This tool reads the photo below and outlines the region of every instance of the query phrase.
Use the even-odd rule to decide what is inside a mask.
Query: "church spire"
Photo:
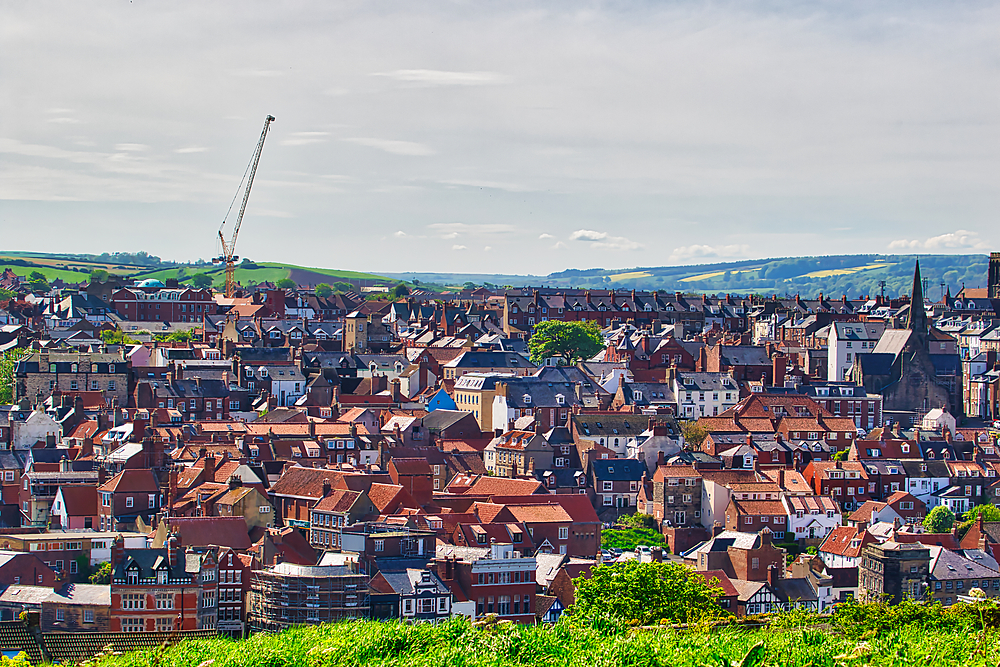
[[[918,332],[927,333],[927,323],[921,277],[919,265],[919,260],[917,260],[915,266],[913,284],[911,295],[911,301],[908,315],[906,328]]]

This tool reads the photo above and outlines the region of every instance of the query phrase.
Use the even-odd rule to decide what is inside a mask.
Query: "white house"
[[[675,377],[673,389],[679,406],[679,416],[690,418],[717,415],[736,404],[739,399],[739,388],[730,374],[711,372],[678,372]]]
[[[60,425],[51,417],[42,410],[33,410],[21,419],[25,412],[17,411],[10,412],[11,441],[13,450],[24,450],[31,449],[37,441],[45,442],[48,436],[52,436],[58,439],[60,431]]]
[[[828,381],[842,381],[846,379],[855,359],[858,355],[871,353],[885,329],[885,324],[880,322],[835,322],[830,327],[830,332],[828,338]]]
[[[921,428],[927,430],[932,430],[937,432],[944,433],[946,428],[954,437],[956,431],[957,421],[945,408],[933,408],[924,417],[922,421]]]
[[[842,513],[838,504],[830,496],[808,495],[784,495],[781,500],[785,507],[788,515],[788,531],[792,533],[797,540],[824,538],[830,534],[835,528],[842,525]]]

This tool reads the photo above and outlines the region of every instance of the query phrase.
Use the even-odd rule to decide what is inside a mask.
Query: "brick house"
[[[111,300],[113,307],[123,319],[134,321],[184,322],[201,323],[205,316],[216,315],[218,308],[211,289],[175,288],[166,288],[161,285],[141,286],[123,288],[113,293]]]
[[[40,624],[43,632],[110,632],[111,593],[109,585],[76,584],[70,583],[55,591],[42,600]]]
[[[340,541],[341,529],[354,524],[368,517],[374,518],[378,516],[378,511],[365,492],[340,489],[331,489],[328,495],[316,502],[311,509],[309,537],[310,542],[317,550],[339,550],[341,546]]]
[[[154,516],[158,515],[161,505],[161,495],[157,481],[152,471],[147,469],[125,469],[106,482],[98,488],[100,503],[98,508],[99,530],[130,530],[135,527],[136,519],[141,517],[147,525],[151,524]]]
[[[475,604],[475,619],[490,614],[496,614],[500,619],[527,624],[535,624],[536,566],[536,560],[532,557],[521,557],[512,544],[494,543],[486,547],[481,548],[444,545],[438,547],[435,562],[437,575],[454,595],[456,600],[469,600]]]
[[[785,568],[785,551],[772,544],[770,528],[757,533],[727,530],[720,532],[691,552],[685,553],[685,559],[691,561],[697,571],[723,570],[730,579],[761,582],[768,580],[768,572],[773,567],[783,572]]]
[[[788,528],[788,517],[786,508],[780,500],[739,500],[732,497],[725,513],[725,526],[726,530],[753,533],[757,533],[767,528],[772,532],[775,539],[783,539]]]
[[[701,522],[702,477],[694,467],[683,465],[659,465],[652,478],[652,501],[646,513],[652,514],[656,520],[666,526],[679,527],[690,527],[699,526]]]
[[[111,615],[109,628],[113,632],[135,632],[192,630],[216,628],[217,619],[218,568],[212,551],[201,554],[182,550],[174,537],[168,539],[163,549],[125,549],[122,539],[117,539],[112,549]]]
[[[636,507],[640,484],[646,472],[646,467],[643,462],[633,459],[604,459],[592,461],[590,467],[590,474],[595,495],[595,506],[599,511],[611,508],[627,509]]]
[[[863,465],[859,462],[843,461],[818,461],[814,460],[809,462],[802,473],[804,478],[811,484],[816,494],[829,496],[842,505],[845,510],[854,510],[871,498],[868,489],[868,477]]]
[[[510,430],[496,437],[489,443],[483,453],[486,470],[500,477],[520,477],[533,475],[534,471],[550,470],[553,466],[553,450],[544,437],[533,431]]]
[[[15,401],[25,398],[31,401],[46,398],[55,392],[102,391],[107,400],[117,399],[119,406],[124,406],[128,399],[129,364],[118,354],[102,353],[54,352],[44,349],[19,361],[15,367],[16,387]]]

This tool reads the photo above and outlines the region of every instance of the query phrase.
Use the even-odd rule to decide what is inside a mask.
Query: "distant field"
[[[721,277],[725,274],[725,271],[715,271],[717,272],[705,273],[679,279],[679,282],[685,282],[705,280]],[[738,270],[731,270],[730,273],[732,274],[751,273],[759,270],[758,266],[753,268]]]
[[[849,275],[863,271],[890,267],[896,265],[893,263],[880,262],[862,266],[849,268],[818,271],[807,273],[802,277],[811,278],[822,278],[845,275]]]
[[[0,272],[9,268],[12,272],[19,276],[26,277],[33,272],[38,272],[43,274],[46,278],[50,282],[56,279],[60,279],[66,282],[78,283],[88,280],[89,268],[87,272],[79,272],[66,270],[47,266],[29,267],[11,265],[4,263],[0,259]]]
[[[647,271],[635,271],[629,272],[608,275],[612,282],[618,282],[626,280],[651,277],[653,275]]]

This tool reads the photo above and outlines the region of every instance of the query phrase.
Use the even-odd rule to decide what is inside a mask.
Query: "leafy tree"
[[[590,358],[598,353],[605,345],[597,322],[566,322],[549,320],[538,323],[528,345],[531,361],[536,364],[543,364],[545,359],[556,357],[561,359],[568,365],[574,364],[577,360]]]
[[[0,301],[8,301],[16,297],[16,292],[10,290],[4,289],[0,289]]]
[[[95,269],[90,272],[89,277],[89,281],[91,284],[98,283],[102,283],[107,282],[109,277],[109,273],[105,270],[101,269]]]
[[[681,429],[686,443],[694,447],[700,448],[709,433],[707,429],[696,421],[687,420],[681,423]]]
[[[832,458],[835,461],[846,461],[849,451],[850,450],[844,449],[836,451]]]
[[[477,284],[476,283],[471,281],[468,281],[464,283],[463,287],[464,289],[473,290],[477,288]]]
[[[28,285],[33,292],[47,292],[50,290],[50,286],[44,274],[37,271],[32,271],[28,277]]]
[[[28,351],[22,348],[15,348],[4,352],[0,359],[0,403],[5,404],[13,403],[15,377],[14,372],[18,361],[29,354]]]
[[[317,297],[324,298],[331,296],[333,293],[333,288],[329,284],[325,283],[318,283],[315,288],[315,293]]]
[[[139,341],[130,337],[124,332],[118,329],[113,330],[105,330],[101,331],[100,335],[103,342],[108,345],[117,344],[117,345],[138,344]]]
[[[211,287],[213,283],[212,277],[204,273],[199,273],[192,276],[190,280],[191,285],[198,289],[206,289]]]
[[[289,278],[283,278],[277,281],[276,286],[281,289],[294,289],[297,287],[297,283],[293,280]]]
[[[106,562],[99,564],[94,574],[90,575],[89,579],[92,584],[98,584],[105,585],[110,584],[113,572],[111,563]]]
[[[984,522],[1000,522],[1000,508],[990,504],[984,504],[975,507],[964,514],[962,518],[966,521],[975,521],[981,516]]]
[[[924,519],[923,524],[927,531],[933,533],[939,533],[950,532],[955,522],[955,516],[951,509],[946,506],[941,505],[930,511]]]
[[[393,298],[398,299],[402,298],[410,294],[410,290],[404,283],[400,282],[393,288],[392,293]]]
[[[351,291],[354,289],[352,284],[347,282],[339,281],[334,283],[333,288],[339,293]]]
[[[179,342],[183,343],[190,342],[196,339],[195,329],[190,329],[175,331],[165,335],[160,334],[156,336],[157,340],[165,342]]]
[[[673,562],[647,563],[633,561],[609,566],[602,565],[593,568],[589,579],[582,576],[573,580],[576,590],[575,604],[571,607],[573,620],[607,619],[624,623],[653,624],[663,620],[675,622],[688,622],[725,614],[715,603],[722,590],[685,565]]]

